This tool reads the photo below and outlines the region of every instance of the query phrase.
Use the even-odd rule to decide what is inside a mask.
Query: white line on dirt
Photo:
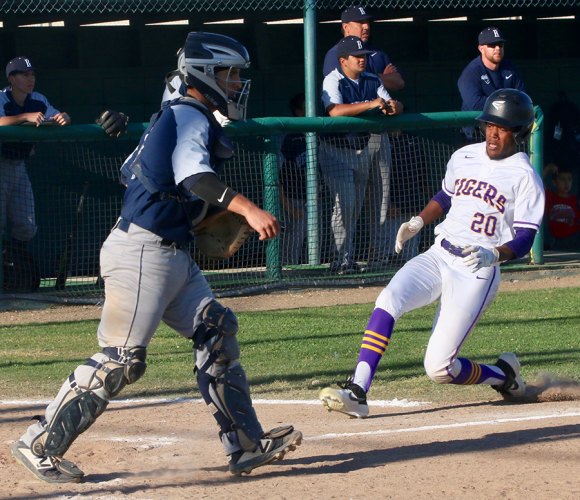
[[[141,399],[132,399],[112,400],[110,404],[121,404],[125,405],[138,404],[161,404],[196,403],[205,403],[201,398],[176,398],[172,399],[160,398],[143,398]],[[426,402],[411,401],[404,399],[394,399],[392,400],[379,400],[370,402],[368,406],[375,407],[415,407],[430,404]],[[279,400],[253,399],[253,404],[264,405],[320,405],[320,400]],[[25,406],[48,405],[52,400],[0,400],[0,406]]]
[[[380,435],[418,432],[456,428],[503,424],[504,423],[529,421],[538,420],[567,418],[580,416],[580,412],[569,412],[546,415],[534,415],[522,417],[507,418],[503,418],[481,421],[470,421],[466,422],[449,424],[433,425],[399,429],[376,430],[352,433],[332,433],[309,437],[306,437],[305,440],[311,440],[336,439],[348,437],[359,437],[367,435]]]

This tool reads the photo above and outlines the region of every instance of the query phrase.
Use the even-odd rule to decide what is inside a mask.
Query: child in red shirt
[[[546,189],[546,202],[545,215],[551,240],[550,248],[553,250],[565,250],[580,251],[580,210],[577,196],[571,193],[572,181],[572,172],[560,168],[554,175],[553,179],[555,190]]]

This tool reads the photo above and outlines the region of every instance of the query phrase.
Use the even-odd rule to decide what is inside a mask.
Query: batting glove
[[[491,267],[499,261],[499,251],[495,248],[489,249],[478,246],[469,246],[464,249],[464,255],[466,255],[462,260],[465,265],[474,273],[484,267]]]
[[[405,242],[413,237],[417,235],[424,225],[423,219],[419,216],[413,216],[409,221],[402,224],[399,229],[396,238],[395,247],[395,251],[398,255],[401,251]]]

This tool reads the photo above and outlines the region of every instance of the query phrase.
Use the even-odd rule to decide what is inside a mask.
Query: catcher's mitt
[[[251,228],[244,217],[233,212],[225,210],[221,210],[207,217],[194,227],[193,232],[195,239],[195,244],[200,253],[206,257],[213,259],[226,259],[234,255],[240,248],[252,232]]]
[[[129,117],[124,113],[112,110],[104,110],[97,118],[95,122],[102,127],[105,132],[110,136],[116,138],[126,133]]]

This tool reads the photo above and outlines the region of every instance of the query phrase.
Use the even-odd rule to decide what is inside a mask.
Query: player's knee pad
[[[145,371],[146,349],[138,347],[130,349],[118,348],[105,348],[102,353],[96,353],[72,373],[61,389],[55,401],[51,406],[57,408],[51,416],[47,409],[47,420],[42,423],[46,431],[45,435],[38,436],[31,448],[39,455],[62,456],[78,436],[90,427],[107,406],[111,398],[118,394],[125,385],[133,383],[142,376]]]
[[[238,329],[238,319],[232,311],[213,299],[209,299],[202,307],[195,320],[193,334],[194,349],[196,350],[196,366],[198,371],[211,372],[213,364],[226,364],[239,358],[240,351],[236,336]]]

